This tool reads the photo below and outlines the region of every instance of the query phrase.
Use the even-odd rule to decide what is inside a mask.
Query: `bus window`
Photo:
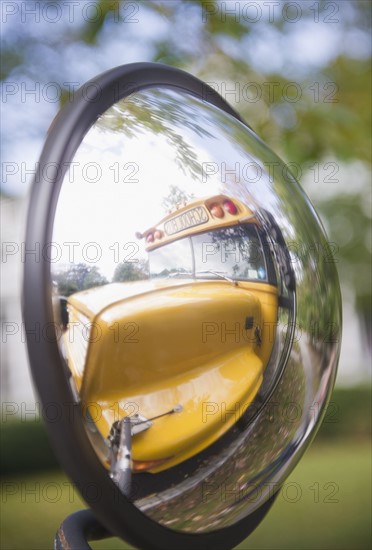
[[[191,237],[193,246],[195,261],[195,273],[198,278],[213,278],[213,272],[222,274],[233,279],[242,280],[252,280],[267,281],[267,272],[264,254],[255,226],[251,224],[215,229],[205,233],[194,235]],[[206,273],[209,269],[211,273]]]
[[[165,277],[188,277],[192,276],[193,269],[192,248],[188,237],[173,242],[153,250],[149,253],[150,275],[152,278]]]

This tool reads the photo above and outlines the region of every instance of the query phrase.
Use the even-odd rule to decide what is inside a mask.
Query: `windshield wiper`
[[[238,286],[238,282],[235,280],[229,277],[224,274],[226,272],[222,272],[211,270],[200,270],[202,271],[198,271],[194,274],[205,274],[210,273],[215,275],[235,285],[236,286]]]
[[[192,277],[192,272],[188,272],[180,270],[176,270],[178,271],[174,271],[170,273],[169,273],[167,277],[170,278],[177,277],[185,275],[186,276]]]

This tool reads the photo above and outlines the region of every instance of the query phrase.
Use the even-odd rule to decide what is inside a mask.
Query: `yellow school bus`
[[[278,291],[273,260],[262,229],[253,212],[240,200],[224,195],[193,200],[173,210],[156,225],[136,235],[141,239],[148,254],[149,272],[147,280],[111,284],[77,293],[69,297],[67,306],[69,319],[64,337],[65,356],[80,399],[107,446],[107,466],[113,470],[113,464],[126,448],[126,467],[132,472],[159,472],[177,465],[205,449],[220,438],[237,421],[257,395],[273,348],[273,327],[277,321]],[[125,436],[123,419],[127,419]]]

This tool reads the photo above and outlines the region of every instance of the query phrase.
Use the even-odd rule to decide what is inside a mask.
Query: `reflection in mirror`
[[[93,447],[113,481],[144,513],[173,529],[194,532],[209,531],[231,525],[260,506],[271,494],[301,452],[301,437],[318,422],[337,354],[338,290],[327,283],[334,275],[333,265],[323,258],[328,244],[302,192],[280,162],[248,128],[219,109],[185,93],[155,88],[132,94],[106,111],[88,131],[67,171],[59,197],[53,232],[54,249],[59,253],[51,260],[56,321],[61,328],[60,349],[66,363],[75,397],[80,402]],[[332,302],[335,318],[318,319],[319,310]],[[306,413],[313,402],[320,405],[309,419]]]

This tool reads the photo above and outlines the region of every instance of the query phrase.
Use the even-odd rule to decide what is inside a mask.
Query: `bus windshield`
[[[252,280],[267,281],[267,271],[264,252],[256,228],[253,224],[242,224],[213,230],[185,237],[151,251],[149,255],[151,277],[175,277],[205,279],[212,279],[229,278],[235,280]]]

